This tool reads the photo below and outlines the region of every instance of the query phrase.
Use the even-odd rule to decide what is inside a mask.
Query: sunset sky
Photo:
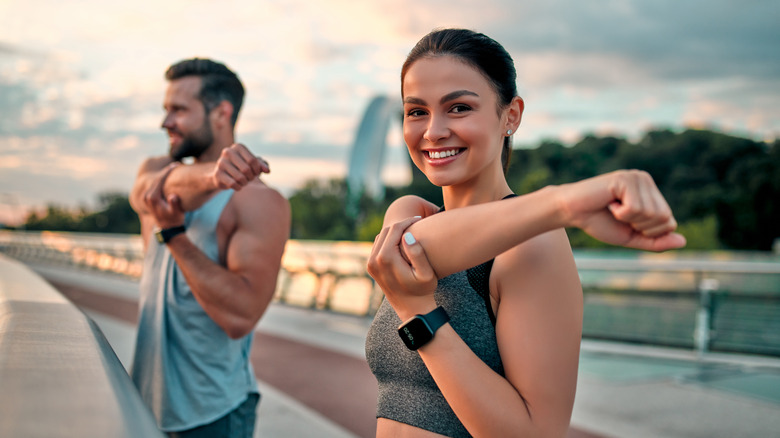
[[[27,1],[0,0],[0,221],[14,221],[28,207],[54,203],[64,206],[94,205],[99,192],[130,190],[137,167],[145,156],[164,154],[168,148],[161,128],[164,70],[173,62],[198,55],[222,61],[237,72],[247,88],[247,98],[239,120],[236,138],[271,163],[272,173],[265,180],[289,196],[305,179],[344,177],[358,122],[371,97],[380,94],[399,95],[399,69],[408,51],[419,38],[435,27],[466,27],[488,34],[503,44],[516,60],[519,90],[526,103],[526,114],[514,141],[518,147],[535,145],[544,138],[572,143],[586,133],[613,134],[634,139],[651,127],[704,127],[761,140],[775,140],[780,134],[780,3],[770,0],[648,1],[591,0],[518,1],[514,0],[427,1],[388,0],[246,1],[138,0],[131,2],[37,0]],[[396,125],[390,138],[391,154],[386,176],[389,182],[404,180],[402,139]]]

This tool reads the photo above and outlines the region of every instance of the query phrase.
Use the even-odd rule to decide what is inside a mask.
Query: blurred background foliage
[[[536,147],[514,149],[508,179],[509,184],[518,195],[550,185],[569,183],[617,169],[641,169],[650,173],[669,202],[680,225],[680,232],[688,238],[688,249],[705,250],[727,249],[769,251],[780,233],[780,141],[767,143],[705,130],[674,132],[670,130],[652,130],[635,143],[619,137],[587,135],[576,144],[568,146],[552,141],[544,141]],[[387,187],[384,200],[375,200],[362,195],[357,202],[357,209],[348,208],[349,190],[344,179],[308,181],[289,197],[292,210],[292,239],[350,240],[371,241],[381,228],[383,213],[391,201],[404,194],[414,194],[441,205],[441,191],[416,172],[411,184],[401,187]],[[61,206],[49,205],[44,212],[30,214],[23,226],[28,230],[44,230],[121,233],[138,233],[140,229],[137,217],[130,207],[126,193],[107,193],[100,196],[96,211],[81,207],[75,211]],[[569,235],[574,248],[594,248],[607,246],[575,229],[569,229]]]

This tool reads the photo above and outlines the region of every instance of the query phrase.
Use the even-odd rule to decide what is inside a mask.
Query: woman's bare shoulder
[[[407,195],[399,198],[392,202],[385,213],[384,224],[386,226],[404,219],[415,216],[427,217],[439,211],[439,207],[432,203],[418,196],[412,195]]]

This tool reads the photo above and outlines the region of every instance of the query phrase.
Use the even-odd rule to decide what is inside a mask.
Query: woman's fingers
[[[655,237],[672,232],[676,229],[677,223],[675,219],[669,215],[662,214],[656,218],[637,224],[632,224],[632,228],[644,235],[650,237]]]
[[[637,233],[633,234],[632,238],[623,245],[627,247],[657,252],[680,248],[685,246],[686,242],[685,237],[678,233],[671,232],[655,237],[650,237]]]
[[[369,265],[373,259],[375,260],[381,249],[386,239],[387,233],[389,232],[389,228],[383,227],[379,234],[375,237],[373,247],[372,245],[371,251],[369,255]]]
[[[658,190],[647,173],[640,171],[626,171],[618,174],[617,182],[615,192],[618,202],[610,205],[610,209],[617,220],[628,223],[637,223],[650,219],[654,213],[655,203],[652,199],[652,189]]]
[[[581,218],[574,223],[593,237],[611,244],[652,251],[663,251],[685,246],[685,238],[679,234],[674,233],[677,223],[667,202],[650,176],[645,171],[617,171],[602,177],[595,178],[588,184],[593,185],[591,195],[593,199],[591,203],[593,208],[589,211],[582,209]],[[607,201],[606,209],[598,207],[598,203]],[[604,188],[608,188],[609,197],[604,198]]]
[[[432,268],[422,247],[409,230],[410,226],[422,218],[417,216],[408,218],[383,228],[376,238],[367,265],[367,271],[381,288],[394,306],[399,305],[408,298],[417,297],[430,297],[435,290],[438,280]]]
[[[621,175],[619,194],[619,202],[612,203],[609,208],[616,219],[629,225],[635,230],[645,236],[652,237],[660,236],[673,231],[677,225],[668,204],[650,175],[642,171],[629,171]]]
[[[402,236],[408,227],[421,218],[417,217],[411,217],[397,222],[387,227],[388,231],[385,236],[384,242],[380,251],[380,256],[388,263],[395,263],[397,258],[402,258],[408,265],[408,261],[400,249]]]
[[[403,263],[407,268],[410,264],[404,257],[400,248],[401,238],[405,230],[412,224],[420,219],[420,217],[411,217],[403,220],[389,226],[384,227],[376,238],[370,254],[367,268],[370,275],[376,279],[375,275],[381,274],[381,271],[393,269],[395,263]]]
[[[412,273],[417,281],[430,281],[436,278],[434,271],[422,247],[410,231],[408,231],[403,234],[403,251],[412,268]]]

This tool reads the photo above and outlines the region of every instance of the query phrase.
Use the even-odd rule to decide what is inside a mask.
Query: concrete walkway
[[[780,437],[780,358],[711,354],[701,358],[687,351],[598,342],[585,340],[582,347],[578,388],[569,438],[676,437]],[[258,411],[257,437],[370,437],[374,435],[376,384],[364,361],[365,334],[371,319],[276,305],[271,306],[257,327],[252,359],[263,395]],[[89,275],[64,270],[32,266],[84,310],[98,323],[126,368],[132,356],[137,306],[137,283],[97,273]]]

